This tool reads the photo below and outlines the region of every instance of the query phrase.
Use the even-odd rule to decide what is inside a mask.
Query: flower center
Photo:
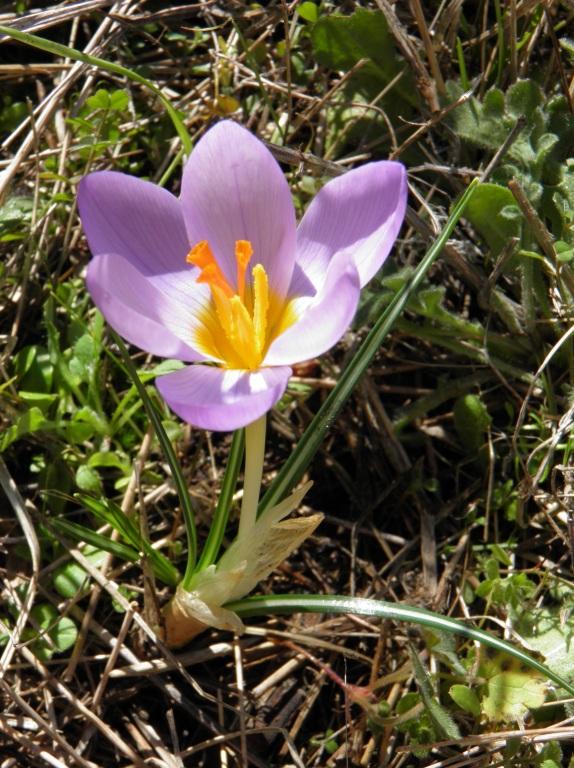
[[[261,264],[256,264],[251,271],[251,281],[246,280],[247,268],[254,252],[248,240],[237,240],[235,244],[235,255],[237,271],[237,285],[235,290],[230,285],[218,264],[207,241],[198,242],[187,255],[186,261],[201,269],[196,282],[209,284],[215,313],[206,313],[201,327],[198,331],[198,342],[203,349],[222,360],[226,367],[256,370],[263,359],[266,350],[269,326],[268,319],[270,301],[268,279],[265,269]]]

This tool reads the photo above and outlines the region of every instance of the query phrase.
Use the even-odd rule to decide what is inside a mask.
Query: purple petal
[[[269,410],[280,399],[286,388],[291,371],[290,367],[264,368],[253,372],[227,369],[204,365],[194,365],[157,378],[156,384],[160,393],[173,411],[185,421],[199,428],[220,431],[232,431],[253,422]]]
[[[230,121],[222,121],[209,130],[197,145],[184,169],[181,198],[189,238],[192,244],[202,240],[208,241],[219,264],[231,284],[236,285],[235,241],[250,240],[253,249],[252,265],[262,263],[268,275],[270,287],[280,297],[285,295],[290,282],[294,263],[296,230],[294,209],[288,185],[281,169],[263,143],[245,129]]]
[[[81,220],[92,254],[109,253],[121,254],[146,276],[191,270],[185,259],[190,247],[186,232],[181,205],[178,199],[166,190],[152,183],[120,173],[103,171],[90,174],[81,180],[78,192],[78,203]]]
[[[116,254],[100,254],[92,259],[87,270],[87,286],[95,303],[111,326],[128,341],[146,351],[162,357],[171,357],[190,362],[204,360],[205,356],[195,350],[193,331],[197,326],[197,315],[200,302],[193,290],[166,294],[144,276],[125,258]]]
[[[336,253],[347,253],[353,256],[363,287],[379,269],[390,252],[402,224],[406,208],[407,194],[407,183],[405,167],[401,163],[390,161],[381,161],[364,165],[328,182],[313,199],[299,226],[297,234],[297,265],[292,284],[289,290],[290,295],[309,295],[310,286],[317,290],[325,278],[327,266]]]
[[[264,365],[289,365],[296,362],[313,358],[325,352],[339,340],[351,322],[356,310],[360,293],[360,282],[356,267],[351,256],[347,254],[337,254],[330,262],[324,282],[318,294],[309,301],[304,299],[296,303],[295,310],[300,311],[296,304],[307,302],[307,308],[303,311],[299,320],[291,326],[272,343],[264,360]]]

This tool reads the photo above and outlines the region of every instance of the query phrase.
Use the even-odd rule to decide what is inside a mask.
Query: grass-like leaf
[[[478,180],[473,180],[454,208],[442,232],[421,261],[411,278],[398,292],[366,337],[355,356],[343,372],[337,384],[327,398],[306,430],[295,449],[283,466],[265,495],[259,507],[259,514],[280,501],[298,482],[325,438],[327,432],[396,321],[451,235],[467,204],[478,184]]]
[[[99,519],[109,524],[133,547],[136,554],[136,561],[139,557],[139,553],[143,552],[151,564],[155,574],[165,583],[175,587],[180,582],[180,574],[168,558],[160,552],[152,547],[150,543],[142,536],[136,525],[123,511],[120,507],[110,500],[100,501],[84,494],[78,494],[77,498],[85,506]],[[103,550],[107,548],[100,545]]]
[[[302,612],[317,613],[354,614],[371,616],[425,626],[439,632],[444,631],[462,636],[502,652],[506,652],[530,668],[537,671],[574,697],[574,686],[560,676],[519,648],[489,633],[467,625],[462,621],[438,614],[421,608],[395,604],[383,601],[338,595],[313,595],[285,594],[283,595],[261,595],[249,597],[227,604],[225,607],[235,612],[242,618],[264,615]]]
[[[437,731],[445,737],[452,740],[456,740],[461,738],[460,730],[452,717],[436,698],[432,686],[429,674],[421,662],[415,650],[411,646],[410,651],[410,655],[413,671],[426,711],[434,724]]]
[[[164,106],[172,122],[187,156],[191,152],[192,144],[189,134],[180,116],[162,91],[146,78],[130,69],[118,64],[85,53],[70,47],[8,26],[0,25],[0,32],[20,42],[55,55],[85,63],[107,72],[125,77],[146,87],[158,97]]]
[[[194,572],[197,558],[197,537],[195,523],[195,516],[190,495],[172,444],[164,429],[160,416],[139,377],[135,366],[122,339],[110,328],[112,335],[121,352],[124,363],[130,376],[141,398],[149,418],[153,426],[173,476],[182,510],[187,535],[188,553],[186,568],[182,583],[183,589],[188,589]]]
[[[196,572],[202,571],[216,561],[224,535],[232,503],[232,498],[235,491],[238,476],[244,452],[244,430],[239,430],[234,433],[229,457],[218,501],[210,528],[209,533],[196,568]]]
[[[66,520],[55,518],[49,520],[46,524],[49,529],[62,534],[77,542],[82,541],[98,549],[108,552],[122,560],[129,562],[136,563],[139,558],[139,554],[138,550],[131,546],[113,540],[96,532],[89,528],[80,524]]]

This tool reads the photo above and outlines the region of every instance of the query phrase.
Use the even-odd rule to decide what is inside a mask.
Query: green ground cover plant
[[[49,5],[22,0],[0,15],[0,309],[0,481],[3,503],[0,518],[0,755],[3,766],[444,766],[448,765],[567,766],[574,764],[574,627],[573,308],[574,298],[574,89],[571,3],[296,2],[167,5],[149,2]],[[161,359],[121,340],[95,306],[85,283],[90,254],[78,214],[78,184],[93,171],[122,172],[180,194],[182,169],[211,127],[224,120],[236,122],[264,141],[287,177],[298,220],[325,185],[373,161],[400,160],[409,174],[409,207],[392,254],[364,289],[352,325],[330,351],[295,364],[286,391],[262,421],[209,432],[180,419],[163,400],[153,381],[184,371],[180,359]],[[186,611],[200,597],[216,617],[176,642],[170,632],[174,594]],[[279,551],[267,569],[249,565],[249,550],[266,549]],[[220,585],[240,567],[251,596]],[[303,536],[293,530],[314,520]]]

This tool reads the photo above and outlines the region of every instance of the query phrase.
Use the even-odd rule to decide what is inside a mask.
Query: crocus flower
[[[312,201],[297,228],[289,187],[277,162],[264,145],[248,131],[228,120],[212,127],[197,144],[184,168],[180,198],[155,184],[116,172],[94,172],[81,181],[78,198],[80,215],[93,257],[87,270],[87,284],[94,301],[112,327],[129,342],[152,354],[193,364],[156,379],[158,389],[173,411],[190,424],[210,430],[233,430],[255,421],[281,399],[295,363],[319,356],[339,341],[356,312],[361,287],[376,273],[389,253],[403,221],[407,194],[405,169],[401,163],[384,161],[367,164],[328,182]]]

